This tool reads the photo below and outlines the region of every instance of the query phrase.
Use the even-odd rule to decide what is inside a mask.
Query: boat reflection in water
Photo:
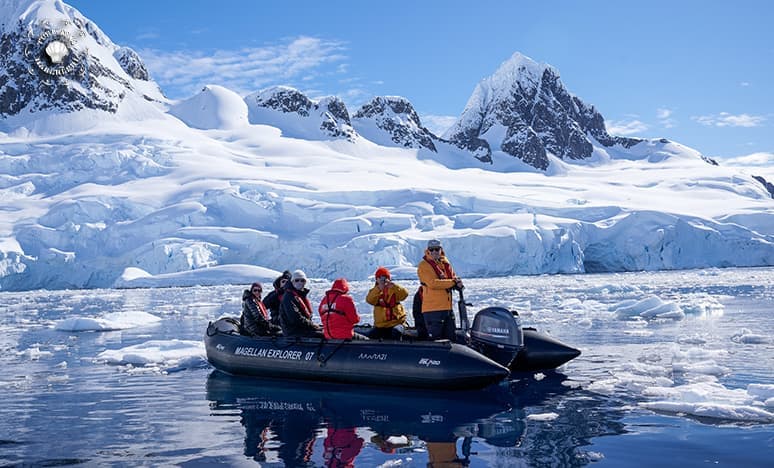
[[[525,406],[539,404],[540,400],[569,390],[561,384],[562,376],[554,378],[554,383],[544,382],[535,390],[535,379],[505,383],[481,390],[440,392],[427,390],[365,387],[338,384],[269,380],[232,376],[214,370],[207,379],[207,399],[211,401],[214,416],[231,416],[238,410],[245,430],[245,455],[258,461],[277,462],[289,466],[311,466],[322,459],[327,466],[353,466],[356,459],[359,465],[381,464],[387,459],[427,450],[428,463],[446,466],[464,466],[468,464],[474,437],[493,447],[513,447],[518,446],[526,428]],[[323,442],[315,458],[315,442],[322,437]]]

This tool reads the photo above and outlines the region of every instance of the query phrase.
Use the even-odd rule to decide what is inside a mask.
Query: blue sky
[[[97,24],[117,44],[130,46],[139,52],[167,96],[174,99],[189,97],[206,84],[221,84],[243,94],[281,83],[295,87],[314,97],[337,94],[353,111],[374,95],[400,95],[410,99],[428,127],[437,131],[460,114],[478,81],[490,75],[516,51],[557,68],[567,89],[600,111],[613,134],[672,139],[714,157],[735,157],[757,153],[774,154],[774,35],[771,24],[774,8],[768,1],[572,1],[532,2],[510,1],[335,1],[192,1],[134,0],[125,2],[74,0],[68,2]]]

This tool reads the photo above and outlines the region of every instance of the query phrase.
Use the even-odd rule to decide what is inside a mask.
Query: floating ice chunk
[[[102,317],[91,318],[87,317],[72,317],[60,321],[55,325],[55,329],[61,331],[104,331],[119,330],[149,325],[162,320],[158,317],[141,311],[133,311],[131,312],[121,312],[109,313]]]
[[[715,298],[710,296],[702,297],[694,299],[689,302],[680,304],[680,306],[686,315],[698,316],[707,318],[714,317],[719,317],[723,316],[725,307]]]
[[[743,344],[765,344],[769,343],[769,339],[767,336],[753,333],[750,329],[742,329],[740,332],[732,336],[731,339],[733,342]]]
[[[761,406],[761,399],[774,393],[774,385],[750,384],[747,389],[729,389],[716,382],[698,382],[675,387],[650,387],[643,392],[643,396],[659,398],[655,401],[646,402],[639,404],[646,408],[674,413],[683,413],[701,417],[728,420],[770,423],[774,422],[774,413]]]
[[[678,361],[692,360],[696,361],[724,357],[728,355],[728,351],[724,349],[707,349],[694,347],[683,350],[676,346],[673,350],[673,360]]]
[[[774,407],[774,384],[749,384],[747,388],[747,393],[758,401],[763,401],[765,406],[770,407]]]
[[[693,363],[678,362],[673,364],[673,369],[677,372],[702,374],[718,376],[729,374],[731,371],[729,368],[722,366],[710,360]]]
[[[548,413],[534,414],[527,415],[526,419],[534,421],[552,421],[558,418],[558,414],[553,412]]]
[[[588,451],[589,452],[585,452],[587,460],[592,461],[592,462],[597,461],[603,460],[605,458],[604,454],[600,452]]]
[[[18,353],[16,353],[20,356],[25,357],[31,360],[38,360],[42,358],[52,357],[53,353],[46,351],[41,351],[39,347],[34,346]]]
[[[638,301],[634,300],[628,300],[620,302],[611,306],[610,310],[615,312],[617,318],[621,320],[629,320],[634,318],[651,319],[670,319],[679,320],[683,319],[685,315],[680,306],[673,302],[669,301],[664,301],[656,296],[651,296]]]
[[[671,369],[666,368],[662,366],[655,365],[638,362],[632,363],[627,363],[623,365],[623,369],[640,375],[667,377],[671,374]]]
[[[97,359],[111,364],[115,364],[147,367],[156,365],[166,371],[173,371],[185,368],[196,368],[204,366],[206,362],[204,346],[201,341],[191,341],[174,339],[166,341],[153,340],[121,349],[104,351],[98,355]]]
[[[677,342],[680,344],[684,344],[701,345],[707,342],[706,338],[699,335],[690,335],[678,337]]]
[[[692,404],[678,402],[658,401],[660,402],[641,403],[641,406],[651,409],[673,413],[684,413],[700,417],[724,420],[747,421],[754,422],[769,423],[774,422],[774,413],[759,408],[748,406],[738,406],[712,403]]]

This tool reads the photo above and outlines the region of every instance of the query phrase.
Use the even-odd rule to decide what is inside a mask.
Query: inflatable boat
[[[522,328],[517,314],[501,307],[489,307],[477,312],[472,327],[468,323],[466,303],[460,294],[459,312],[462,328],[458,329],[455,340],[420,341],[412,338],[412,330],[401,340],[329,340],[314,338],[271,336],[251,337],[241,335],[238,320],[226,317],[209,324],[204,339],[208,361],[218,370],[234,375],[374,385],[460,390],[482,388],[505,379],[512,373],[553,369],[578,356],[580,351],[531,328]],[[358,327],[357,332],[368,332],[362,327]]]

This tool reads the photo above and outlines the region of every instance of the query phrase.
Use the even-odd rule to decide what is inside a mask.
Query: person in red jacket
[[[349,293],[349,284],[345,278],[338,278],[334,282],[330,290],[327,291],[321,301],[318,309],[322,322],[323,333],[326,339],[367,339],[367,337],[354,333],[353,328],[360,320],[352,297]]]
[[[351,468],[355,467],[354,461],[362,449],[364,444],[364,439],[358,436],[354,427],[342,428],[336,428],[329,423],[327,430],[327,435],[324,441],[324,448],[323,459],[327,468]]]

